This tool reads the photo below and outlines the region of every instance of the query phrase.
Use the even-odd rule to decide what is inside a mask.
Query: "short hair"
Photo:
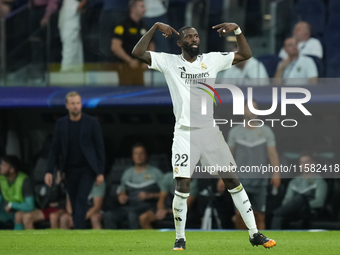
[[[304,23],[306,25],[307,29],[311,35],[312,33],[313,28],[311,24],[305,21],[301,21],[297,23]]]
[[[128,6],[129,11],[135,6],[137,2],[142,1],[143,3],[143,0],[129,0],[128,5]]]
[[[284,41],[284,46],[285,48],[286,41],[291,39],[295,40],[296,45],[297,43],[297,39],[295,37],[289,36],[291,37],[287,37]]]
[[[133,144],[132,147],[132,153],[134,149],[138,147],[142,147],[145,151],[145,152],[148,156],[148,151],[146,147],[143,143],[139,142],[137,142]]]
[[[70,91],[72,92],[68,92],[65,97],[65,102],[68,103],[68,98],[75,96],[77,96],[81,97],[79,93],[76,91]]]
[[[179,35],[178,36],[177,40],[180,41],[183,37],[183,31],[187,30],[185,29],[195,28],[191,26],[184,26],[178,30]]]
[[[16,173],[18,173],[22,166],[20,159],[17,156],[13,155],[7,155],[9,156],[4,156],[0,159],[3,159],[1,160],[7,163],[14,169]]]
[[[301,159],[303,157],[308,157],[312,159],[313,161],[317,160],[315,158],[315,154],[310,151],[306,151],[308,150],[300,152],[299,159]]]

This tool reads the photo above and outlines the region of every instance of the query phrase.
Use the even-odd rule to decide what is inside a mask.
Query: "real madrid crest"
[[[207,66],[203,63],[201,63],[201,69],[203,70],[207,70]]]

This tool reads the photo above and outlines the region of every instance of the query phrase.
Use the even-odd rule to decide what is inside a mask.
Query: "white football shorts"
[[[194,172],[207,172],[213,175],[218,175],[220,171],[227,172],[225,171],[233,170],[237,167],[235,161],[225,140],[218,126],[214,127],[195,128],[184,126],[180,126],[179,128],[175,128],[172,149],[172,163],[174,178],[179,177],[190,178]],[[202,166],[196,166],[199,160]]]

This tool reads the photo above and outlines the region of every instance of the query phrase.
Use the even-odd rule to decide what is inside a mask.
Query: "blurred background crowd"
[[[278,78],[278,84],[316,84],[318,78],[339,76],[338,60],[340,55],[336,42],[340,32],[338,18],[339,2],[335,0],[246,0],[242,1],[230,0],[146,0],[142,1],[94,0],[0,0],[1,28],[1,81],[3,85],[12,86],[83,85],[132,85],[165,86],[163,76],[149,70],[131,56],[131,51],[136,42],[156,21],[168,23],[177,30],[185,25],[192,25],[200,32],[200,52],[221,51],[236,51],[235,38],[233,34],[221,39],[211,27],[224,21],[231,21],[240,25],[249,42],[254,57],[230,70],[220,74],[220,78],[238,78],[237,85],[259,86],[272,84],[270,78]],[[150,47],[151,50],[173,53],[180,53],[175,36],[166,41],[158,30]],[[256,82],[253,78],[262,78],[261,82]],[[294,78],[301,79],[294,83]]]
[[[174,228],[171,205],[174,188],[171,163],[171,150],[174,120],[169,96],[154,94],[145,101],[132,103],[136,97],[151,92],[140,88],[166,86],[162,74],[152,71],[132,57],[131,50],[140,37],[157,21],[168,23],[177,30],[185,25],[192,25],[200,32],[200,52],[237,50],[233,33],[222,39],[211,27],[222,22],[231,21],[239,24],[248,41],[253,53],[252,58],[220,74],[219,79],[227,78],[230,83],[240,86],[307,85],[311,89],[314,101],[306,106],[314,116],[305,117],[297,108],[289,108],[289,117],[298,120],[298,127],[287,130],[279,125],[262,129],[222,127],[224,137],[232,149],[238,165],[301,165],[302,170],[289,179],[282,179],[278,188],[273,188],[270,177],[259,181],[242,181],[251,199],[259,228],[273,229],[312,228],[340,229],[340,183],[335,170],[330,178],[304,171],[306,164],[319,164],[334,169],[339,162],[340,126],[340,110],[335,80],[325,86],[322,78],[335,78],[340,76],[338,39],[340,35],[339,22],[340,1],[335,0],[97,0],[0,0],[1,86],[14,89],[8,94],[0,95],[1,101],[8,104],[0,109],[0,156],[1,160],[0,193],[0,228],[15,229],[50,228],[70,229],[74,227],[70,198],[65,187],[65,177],[58,164],[54,170],[52,187],[45,186],[44,179],[56,121],[65,114],[64,101],[51,108],[55,95],[64,95],[77,85],[81,95],[86,94],[84,112],[97,118],[103,132],[105,161],[104,171],[105,181],[98,185],[94,183],[88,198],[86,218],[86,228],[128,229],[133,228]],[[244,229],[244,225],[234,208],[229,194],[218,179],[200,178],[192,181],[187,228],[208,228]],[[89,103],[89,87],[98,89],[107,86],[106,92],[116,89],[113,101],[128,98],[127,102],[115,105],[100,105]],[[175,36],[167,40],[158,32],[150,46],[151,50],[180,54]],[[271,105],[271,94],[263,93],[256,104],[259,109],[268,109]],[[29,95],[34,107],[22,107],[22,95]],[[46,95],[47,106],[34,105],[34,99]],[[62,91],[53,90],[52,86],[62,86]],[[242,118],[254,118],[248,111]],[[245,137],[250,140],[240,143],[236,142]],[[47,87],[44,91],[31,87]],[[137,89],[125,85],[139,85]],[[283,118],[278,113],[273,118]],[[262,146],[254,148],[253,143]]]

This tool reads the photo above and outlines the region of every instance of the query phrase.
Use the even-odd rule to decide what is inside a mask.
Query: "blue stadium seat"
[[[340,1],[338,0],[329,0],[328,6],[328,10],[330,14],[335,13],[339,14],[340,10]]]
[[[265,67],[268,74],[269,78],[273,78],[274,76],[278,65],[281,60],[277,55],[264,55],[257,57],[257,61],[258,60],[263,63],[263,64]]]
[[[340,49],[339,45],[340,37],[340,32],[334,33],[330,32],[329,28],[327,28],[324,37],[324,42],[325,48],[324,46],[325,52],[325,54],[324,55],[327,62],[331,61],[335,58],[337,58],[337,60],[340,56]]]
[[[305,55],[307,56],[313,59],[313,60],[317,67],[318,73],[318,77],[323,77],[324,75],[324,70],[323,63],[321,59],[315,56],[311,55]]]
[[[329,14],[329,17],[326,29],[325,33],[332,33],[339,32],[340,30],[340,18],[339,13],[336,13],[334,12]]]
[[[337,56],[337,57],[330,59],[332,60],[327,61],[327,68],[326,73],[328,78],[340,78],[340,67],[339,63],[340,59],[340,55]]]
[[[312,35],[316,37],[320,37],[323,33],[325,27],[326,17],[326,7],[323,1],[321,0],[299,0],[297,3],[293,12],[293,19],[294,23],[295,23],[299,21],[305,21],[312,25],[313,29],[312,31]]]

